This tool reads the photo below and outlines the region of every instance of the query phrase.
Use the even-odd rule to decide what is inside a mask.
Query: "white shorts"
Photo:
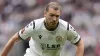
[[[30,50],[30,48],[27,48],[26,52],[24,56],[41,56],[39,55],[35,52]]]

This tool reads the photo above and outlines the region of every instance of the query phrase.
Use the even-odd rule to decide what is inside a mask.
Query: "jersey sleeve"
[[[34,27],[35,29],[35,22],[33,21],[30,23],[21,30],[18,32],[19,37],[24,40],[28,38],[29,37],[31,37],[31,32],[32,34]]]
[[[70,24],[68,24],[67,31],[68,29],[67,34],[67,41],[68,39],[71,43],[75,44],[78,44],[81,38],[80,37],[80,36]]]

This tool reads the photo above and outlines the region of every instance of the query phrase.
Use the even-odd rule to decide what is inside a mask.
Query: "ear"
[[[44,17],[46,17],[46,11],[44,11]]]

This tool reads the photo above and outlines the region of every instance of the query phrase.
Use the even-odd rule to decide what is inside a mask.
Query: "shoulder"
[[[66,26],[68,25],[68,22],[61,19],[59,19],[59,23]]]
[[[43,22],[45,18],[40,18],[32,21],[35,21],[35,23]]]
[[[34,29],[44,21],[44,18],[39,18],[41,19],[37,19],[30,22],[25,28],[32,29]]]
[[[61,26],[62,27],[66,28],[66,30],[69,26],[69,23],[68,22],[61,19],[59,19],[59,23]]]
[[[34,24],[37,25],[43,23],[44,19],[45,18],[39,18],[41,19],[32,20],[36,23]]]
[[[45,18],[40,18],[32,21],[34,21],[35,28],[36,28],[42,25],[43,23]]]

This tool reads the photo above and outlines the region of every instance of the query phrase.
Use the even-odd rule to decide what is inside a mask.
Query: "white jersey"
[[[35,20],[31,22],[31,23],[26,26],[24,30],[20,30],[19,32],[19,36],[23,39],[25,40],[26,39],[29,37],[31,37],[31,40],[29,42],[29,46],[31,47],[26,50],[26,54],[24,55],[28,56],[26,55],[31,56],[60,56],[60,52],[65,43],[66,40],[68,40],[72,43],[75,44],[79,42],[80,38],[80,37],[73,27],[69,24],[63,20],[61,19],[59,19],[59,23],[57,27],[54,31],[50,31],[45,28],[44,21],[45,18],[42,18]]]

